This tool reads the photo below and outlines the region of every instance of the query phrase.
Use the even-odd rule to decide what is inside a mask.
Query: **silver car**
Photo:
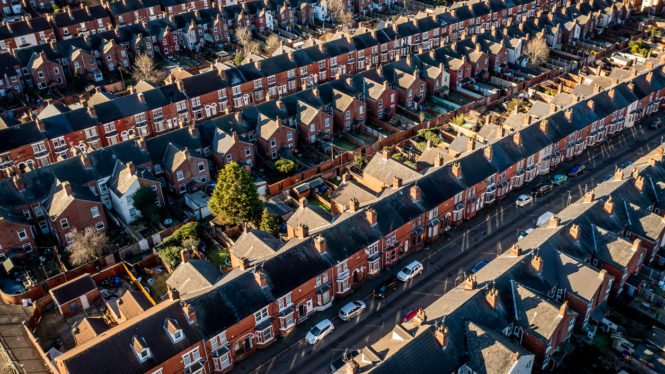
[[[354,318],[363,313],[366,309],[366,304],[358,300],[359,301],[354,301],[347,304],[340,309],[338,314],[340,319],[346,322]]]

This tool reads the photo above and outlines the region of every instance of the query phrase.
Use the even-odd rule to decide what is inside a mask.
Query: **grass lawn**
[[[331,211],[331,208],[325,205],[318,200],[314,198],[307,199],[309,204],[316,205],[320,207],[329,212]]]
[[[225,270],[226,266],[226,260],[229,255],[228,248],[225,248],[222,250],[215,246],[209,246],[206,250],[206,257],[208,261],[209,261],[217,267]]]
[[[352,151],[357,149],[358,147],[352,143],[342,139],[343,140],[336,140],[334,141],[334,145],[340,148],[341,148]]]
[[[155,276],[155,282],[150,286],[146,286],[150,291],[151,296],[156,303],[162,302],[162,297],[167,291],[167,287],[166,283],[167,275],[163,272],[160,273]]]

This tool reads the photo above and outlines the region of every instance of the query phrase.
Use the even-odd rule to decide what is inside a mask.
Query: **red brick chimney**
[[[614,174],[614,175],[613,179],[616,181],[621,181],[623,178],[623,170],[619,168],[617,168]]]
[[[559,314],[561,317],[565,317],[567,313],[569,308],[568,306],[568,302],[567,300],[561,305],[560,309]]]
[[[641,245],[642,241],[641,239],[635,239],[633,242],[632,247],[631,247],[633,251],[637,251]]]
[[[517,146],[522,146],[522,141],[520,132],[516,132],[513,136],[513,140],[514,142]]]
[[[610,215],[612,215],[614,211],[614,203],[612,199],[612,196],[610,195],[604,204],[603,209]]]
[[[556,216],[552,216],[548,222],[548,227],[550,228],[554,228],[558,227],[562,219]]]
[[[573,113],[571,108],[570,108],[566,110],[564,114],[566,119],[570,122],[572,122],[572,115]]]
[[[498,308],[499,302],[499,294],[497,289],[493,287],[490,289],[486,295],[486,300],[491,308],[494,309]]]
[[[538,255],[534,255],[531,260],[531,264],[534,270],[539,274],[542,269],[543,265],[543,261],[542,257]]]
[[[301,238],[305,238],[309,236],[309,229],[307,225],[302,223],[299,224],[298,232],[298,236]]]
[[[62,183],[62,185],[64,189],[67,196],[71,196],[72,194],[72,187],[70,183],[71,182],[66,181]]]
[[[349,205],[349,209],[351,212],[355,212],[359,210],[359,203],[358,199],[354,197],[355,198],[350,199]]]
[[[386,149],[385,148],[382,152],[382,157],[387,160],[390,156],[390,154],[388,150]]]
[[[644,183],[645,179],[644,176],[639,176],[635,181],[635,186],[639,191],[643,191],[644,187]]]
[[[521,255],[522,254],[522,250],[521,249],[517,244],[513,244],[510,249],[510,256],[516,257]]]
[[[456,179],[461,177],[461,165],[459,162],[455,162],[452,166],[452,172]]]
[[[580,239],[581,233],[581,229],[579,225],[577,224],[572,224],[570,228],[569,229],[569,233],[572,239],[576,241]]]
[[[484,154],[487,160],[491,161],[492,159],[493,152],[492,151],[492,146],[490,145],[486,145],[484,149]]]
[[[314,240],[315,247],[321,255],[325,254],[327,250],[327,242],[325,238],[321,235],[318,235]]]
[[[377,222],[377,214],[375,209],[373,208],[368,208],[366,212],[366,218],[368,222],[371,226],[375,225]]]
[[[12,178],[13,183],[17,191],[21,191],[25,190],[25,187],[20,176],[18,175],[14,175]]]
[[[131,175],[135,175],[136,173],[136,169],[134,163],[131,161],[130,161],[126,164],[127,170],[128,168]]]
[[[194,324],[196,325],[198,323],[196,313],[194,307],[192,307],[189,303],[185,303],[184,307],[183,305],[183,310],[186,315],[188,320]]]
[[[440,167],[443,165],[444,161],[443,156],[440,154],[439,154],[435,157],[434,162],[434,167]]]
[[[595,195],[593,190],[591,190],[584,194],[584,200],[582,200],[586,203],[590,203],[594,201]]]
[[[180,251],[181,259],[182,263],[186,263],[190,260],[191,256],[191,253],[189,249],[183,249]]]
[[[477,286],[477,277],[474,275],[468,275],[465,281],[465,284],[464,289],[467,290],[474,290]]]
[[[84,168],[88,169],[92,168],[92,164],[90,158],[86,155],[88,154],[81,154],[81,161],[84,167]]]
[[[260,287],[264,287],[267,286],[267,280],[265,275],[261,268],[255,268],[254,271],[254,276],[257,283]]]
[[[402,178],[395,176],[393,180],[393,186],[394,188],[398,188],[402,186]]]
[[[421,190],[417,185],[413,185],[409,190],[412,200],[416,201],[420,201],[421,194]]]
[[[545,135],[547,132],[548,127],[548,123],[547,119],[543,119],[540,123],[540,129]]]
[[[305,197],[301,197],[299,200],[299,208],[305,208],[307,206],[308,202],[308,201]]]
[[[242,270],[246,270],[249,269],[250,265],[250,261],[248,258],[244,257],[240,259],[240,266],[239,266]]]
[[[442,325],[437,326],[439,327],[435,327],[435,338],[443,350],[447,349],[449,341],[449,335],[448,328]]]
[[[475,143],[473,139],[469,138],[467,142],[467,151],[473,151],[475,147]]]

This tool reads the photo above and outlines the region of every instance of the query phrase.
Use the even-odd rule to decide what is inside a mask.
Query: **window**
[[[231,163],[232,161],[232,156],[233,155],[229,154],[227,155],[226,156],[226,163]]]
[[[151,350],[148,348],[144,348],[139,351],[140,352],[135,352],[138,358],[141,363],[144,362],[151,357],[152,357]]]
[[[182,171],[180,169],[178,172],[177,170],[176,176],[178,181],[182,181],[184,179],[184,175]]]
[[[210,340],[210,344],[213,352],[219,347],[227,343],[227,340],[225,332],[222,332]]]
[[[280,311],[284,309],[292,304],[291,295],[290,293],[285,296],[279,299],[278,302],[279,309]]]
[[[65,229],[69,228],[69,226],[68,219],[66,218],[60,220],[60,224],[63,229]]]
[[[361,105],[359,108],[359,114],[362,114],[360,115],[364,114],[364,106]]]
[[[287,135],[287,140],[290,141],[293,139],[293,134],[290,132],[288,132]]]
[[[330,125],[330,120],[329,118],[325,118],[324,125],[325,123],[325,127],[329,127]]]
[[[272,324],[265,329],[261,331],[256,331],[257,341],[259,344],[263,344],[268,342],[273,339],[272,330]]]
[[[181,193],[185,193],[186,191],[186,183],[185,185],[184,183],[179,185],[179,192]]]
[[[205,170],[205,166],[203,162],[199,162],[201,163],[198,163],[198,168],[199,172],[204,172]]]
[[[258,324],[268,318],[269,314],[268,313],[268,306],[267,306],[262,309],[254,313],[255,320],[255,324],[259,325]]]
[[[247,156],[251,156],[251,151],[250,147],[246,147],[245,150],[245,155]]]
[[[23,216],[27,219],[31,219],[31,215],[29,210],[23,210]]]
[[[105,227],[103,222],[99,222],[95,225],[95,229],[98,231],[100,231],[104,230],[104,226]]]
[[[346,111],[345,116],[346,119],[350,119],[351,118],[351,114],[350,111]]]
[[[575,322],[576,321],[574,317],[573,320],[572,318],[569,324],[568,331],[570,331],[574,328]]]
[[[316,287],[320,287],[322,285],[327,283],[328,281],[328,273],[326,272],[316,277]]]
[[[156,174],[160,174],[162,172],[161,167],[158,163],[157,165],[154,165],[154,170]]]
[[[272,148],[276,147],[276,142],[274,138],[271,138],[270,141],[271,148]]]
[[[100,215],[98,207],[93,207],[92,206],[91,211],[92,218],[95,218],[99,216]]]
[[[25,229],[22,229],[17,232],[18,238],[22,241],[28,239],[27,233]]]

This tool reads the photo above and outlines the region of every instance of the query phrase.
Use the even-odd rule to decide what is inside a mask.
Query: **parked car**
[[[557,174],[551,177],[551,184],[554,185],[560,185],[566,182],[567,180],[567,176],[562,174]]]
[[[421,274],[423,271],[423,266],[419,261],[414,261],[407,265],[397,274],[397,278],[402,281],[405,282],[413,278],[417,275]]]
[[[656,130],[660,128],[662,124],[662,122],[660,118],[656,118],[651,122],[652,123],[648,126],[652,129]]]
[[[574,167],[568,172],[568,176],[572,177],[577,176],[585,172],[586,168],[586,166],[584,165],[579,165]]]
[[[360,354],[360,350],[352,350],[351,352],[347,351],[345,352],[340,356],[336,359],[334,359],[330,365],[329,369],[329,373],[333,374],[339,371],[346,364],[346,360],[353,358],[355,358]]]
[[[520,233],[518,236],[517,240],[519,241],[521,240],[529,234],[534,231],[534,228],[528,228],[528,229],[521,232]]]
[[[532,194],[535,196],[542,196],[552,191],[552,185],[550,184],[540,183],[532,190]]]
[[[471,273],[475,274],[476,273],[490,262],[490,260],[486,259],[484,259],[478,263],[471,269]]]
[[[345,322],[350,320],[363,313],[366,309],[366,304],[361,301],[354,301],[347,304],[340,309],[338,314],[340,319]]]
[[[520,194],[516,200],[516,206],[519,207],[525,207],[525,206],[530,204],[533,203],[533,199],[532,196],[525,194]]]
[[[419,310],[424,308],[420,307],[417,307],[419,308],[414,308],[409,311],[402,317],[401,321],[402,323],[407,322],[411,320],[417,315]]]
[[[306,341],[310,344],[315,344],[321,341],[324,337],[328,335],[334,331],[334,326],[332,322],[328,319],[324,319],[309,330],[305,337]]]
[[[384,281],[379,284],[374,291],[374,298],[384,298],[388,294],[392,292],[396,289],[399,284],[395,276],[391,276],[391,277]]]

